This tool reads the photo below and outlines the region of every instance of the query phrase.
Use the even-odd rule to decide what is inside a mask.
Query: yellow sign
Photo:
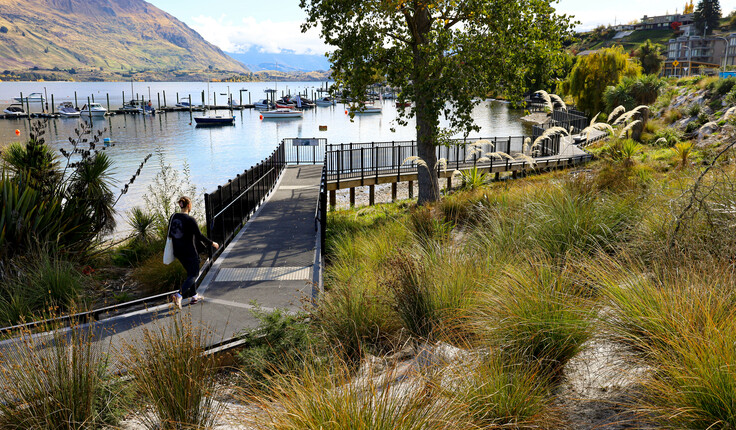
[[[680,64],[679,61],[675,60],[676,61],[673,61],[672,65],[673,67],[677,67]]]

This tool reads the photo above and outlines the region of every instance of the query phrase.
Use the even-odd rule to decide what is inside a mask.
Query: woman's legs
[[[199,258],[191,258],[189,259],[179,260],[184,267],[187,273],[187,278],[183,283],[181,287],[180,292],[182,298],[188,298],[194,296],[196,292],[196,280],[199,274]]]

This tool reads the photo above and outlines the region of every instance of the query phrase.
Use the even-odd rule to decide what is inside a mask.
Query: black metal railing
[[[547,130],[554,127],[562,127],[572,133],[579,132],[586,128],[589,122],[586,116],[581,112],[574,109],[568,109],[568,111],[560,110],[553,111],[551,117],[551,121],[542,124],[534,125],[532,128],[532,135],[534,140],[543,134]]]
[[[416,164],[413,159],[417,154],[415,141],[386,142],[356,143],[328,145],[325,158],[328,180],[337,182],[339,188],[340,181],[374,178],[381,176],[396,175],[399,182],[402,175],[416,172]],[[492,161],[512,166],[526,162],[510,158],[512,155],[524,152],[536,157],[550,156],[559,154],[560,146],[560,136],[551,136],[546,138],[536,147],[532,148],[532,139],[524,136],[480,138],[457,140],[450,146],[438,146],[436,152],[439,161],[437,166],[427,166],[440,170],[455,170]]]
[[[297,138],[287,138],[282,141],[284,146],[286,162],[293,165],[313,164],[319,164],[323,162],[325,154],[325,150],[327,145],[327,139],[323,138],[313,138],[309,139]],[[316,142],[316,145],[302,145],[306,141],[311,141]]]
[[[207,232],[209,238],[221,244],[223,248],[229,243],[263,201],[276,184],[281,173],[286,166],[285,146],[283,141],[270,156],[223,185],[216,190],[204,195]]]

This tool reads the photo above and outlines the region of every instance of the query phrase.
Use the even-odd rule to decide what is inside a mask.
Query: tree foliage
[[[494,92],[519,97],[523,92],[525,78],[535,65],[545,64],[553,70],[563,61],[562,40],[570,36],[572,22],[566,15],[557,15],[549,0],[441,0],[434,2],[423,0],[393,0],[356,2],[352,0],[299,0],[308,17],[303,30],[318,26],[325,42],[335,48],[330,55],[335,83],[357,102],[365,100],[365,89],[374,82],[374,75],[382,76],[390,86],[400,89],[399,101],[414,101],[413,106],[400,110],[398,123],[404,125],[412,118],[416,118],[418,155],[427,166],[419,169],[419,203],[439,199],[439,184],[436,171],[437,161],[435,153],[441,114],[447,119],[450,129],[466,133],[478,129],[470,115],[478,97]]]
[[[589,114],[594,114],[603,110],[604,103],[603,96],[607,87],[617,85],[622,77],[627,76],[631,77],[641,75],[641,66],[630,59],[620,46],[599,50],[578,60],[570,75],[563,85],[564,92],[573,96],[578,108]]]
[[[702,34],[705,29],[707,34],[711,34],[715,29],[719,28],[721,15],[721,10],[719,0],[700,0],[695,9],[693,19],[698,33]]]
[[[649,105],[655,102],[665,83],[655,75],[646,75],[635,77],[623,77],[617,85],[608,87],[604,93],[604,98],[607,110],[609,112],[622,105],[627,111],[642,105]]]
[[[648,38],[645,43],[641,44],[635,52],[635,57],[639,59],[644,74],[653,74],[658,75],[661,69],[665,59],[662,53],[662,45],[652,43]]]

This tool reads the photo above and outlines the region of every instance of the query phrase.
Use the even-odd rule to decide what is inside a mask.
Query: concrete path
[[[116,349],[141,339],[143,327],[155,329],[158,324],[166,323],[172,315],[180,312],[190,316],[192,321],[209,331],[209,345],[218,343],[246,329],[257,327],[258,321],[250,311],[257,306],[267,311],[278,308],[295,312],[317,292],[313,290],[315,251],[318,239],[315,228],[315,212],[318,201],[322,166],[289,166],[284,172],[275,190],[217,260],[197,291],[205,297],[204,301],[191,306],[185,299],[181,311],[175,310],[172,304],[161,305],[138,311],[116,316],[92,324],[93,329],[100,340]],[[0,349],[10,347],[14,342],[10,340],[0,343]]]

